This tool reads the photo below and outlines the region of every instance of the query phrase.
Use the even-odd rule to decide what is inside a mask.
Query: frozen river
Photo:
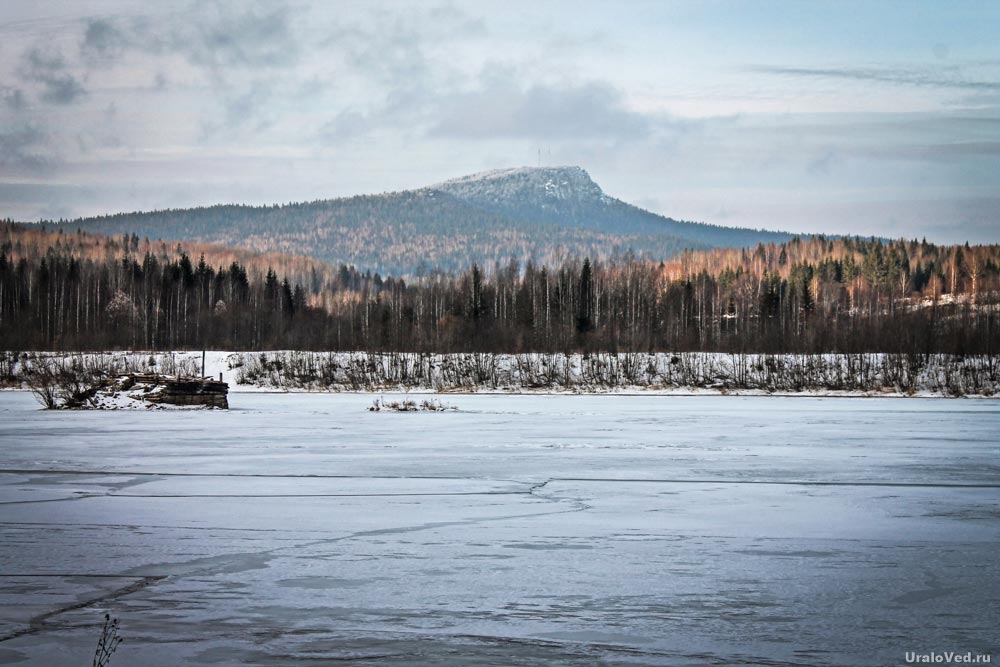
[[[368,413],[371,395],[232,394],[230,412],[45,412],[24,392],[3,392],[0,403],[0,664],[89,665],[105,610],[119,618],[125,638],[110,666],[245,665],[903,665],[906,651],[997,653],[1000,624],[1000,400],[455,395],[442,398],[461,410],[447,413]]]

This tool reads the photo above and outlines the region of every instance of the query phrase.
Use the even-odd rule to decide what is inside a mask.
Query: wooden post
[[[206,352],[207,351],[203,350],[202,357],[202,371],[201,376],[202,378],[206,377],[205,373],[206,369]]]

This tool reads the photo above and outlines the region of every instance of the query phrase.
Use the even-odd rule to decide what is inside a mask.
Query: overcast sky
[[[485,169],[536,164],[583,166],[607,193],[674,218],[797,231],[921,237],[944,242],[1000,242],[1000,2],[978,2],[547,2],[219,2],[2,0],[0,7],[0,216],[26,220],[231,202],[269,204],[411,188]]]

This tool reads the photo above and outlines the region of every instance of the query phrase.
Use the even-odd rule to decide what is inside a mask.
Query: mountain
[[[639,255],[657,259],[667,258],[686,248],[737,247],[788,240],[789,234],[678,221],[646,211],[605,194],[581,167],[503,169],[472,175],[416,190],[273,206],[220,205],[209,207],[118,214],[76,220],[60,224],[66,228],[111,235],[131,234],[152,239],[196,241],[229,245],[260,251],[307,255],[338,264],[349,264],[395,275],[406,275],[438,267],[448,270],[515,258],[549,262],[565,254],[605,257],[631,250]]]
[[[677,237],[693,248],[753,246],[760,242],[781,242],[792,238],[790,234],[675,220],[642,209],[605,194],[583,168],[571,166],[547,168],[518,168],[489,171],[443,182],[430,187],[449,194],[485,210],[520,219],[535,219],[566,227],[629,235],[665,234]]]

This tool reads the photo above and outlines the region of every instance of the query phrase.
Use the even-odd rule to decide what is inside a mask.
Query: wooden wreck
[[[228,409],[228,383],[208,377],[175,377],[152,374],[130,374],[128,378],[131,386],[122,386],[121,389],[128,390],[138,385],[142,386],[141,400],[155,404],[190,406],[200,406],[224,409]]]

